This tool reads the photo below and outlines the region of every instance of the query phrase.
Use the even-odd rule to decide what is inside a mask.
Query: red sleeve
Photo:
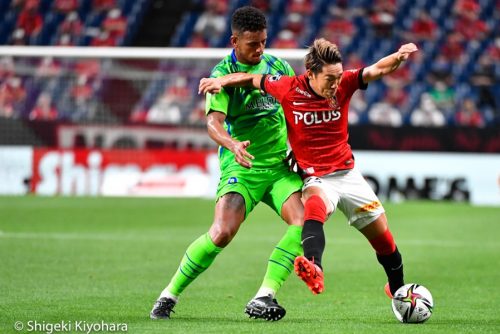
[[[283,76],[278,74],[276,75],[265,75],[263,76],[260,84],[261,90],[268,94],[272,95],[274,97],[280,102],[282,102],[283,98],[289,91],[292,86],[293,80],[294,82],[294,77],[288,76]]]
[[[347,88],[346,89],[348,93],[349,96],[353,94],[358,89],[365,90],[368,86],[368,84],[364,83],[362,77],[364,68],[360,68],[362,69],[353,69],[344,71],[342,77],[342,85]]]

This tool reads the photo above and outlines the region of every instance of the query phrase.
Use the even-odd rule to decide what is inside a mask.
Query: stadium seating
[[[298,8],[293,0],[271,0],[265,10],[269,21],[268,33],[268,46],[272,47],[285,30],[294,35],[293,39],[299,47],[307,47],[317,36],[331,37],[341,48],[344,55],[357,54],[365,64],[370,64],[399,47],[404,42],[415,41],[422,52],[407,64],[410,80],[399,82],[386,79],[372,83],[363,98],[365,102],[364,110],[358,111],[358,123],[369,123],[369,113],[374,104],[390,93],[394,85],[398,85],[408,97],[404,105],[394,106],[401,112],[403,124],[411,124],[412,113],[419,105],[423,94],[429,94],[438,106],[437,97],[442,96],[442,92],[435,91],[436,81],[444,84],[447,92],[453,96],[454,103],[451,110],[443,111],[448,125],[455,125],[455,113],[461,108],[462,100],[471,99],[475,102],[487,124],[494,125],[500,123],[500,63],[497,58],[490,67],[491,84],[487,87],[474,84],[471,79],[480,69],[480,61],[484,55],[499,49],[500,33],[500,8],[496,0],[412,0],[397,1],[385,0],[372,1],[362,0],[310,0],[298,1],[310,7]],[[91,121],[101,114],[109,113],[109,119],[125,121],[134,120],[133,113],[140,111],[146,113],[176,81],[171,78],[182,77],[188,88],[194,92],[199,78],[207,75],[208,68],[189,65],[185,68],[179,68],[168,61],[161,61],[157,66],[155,75],[139,89],[141,93],[132,104],[128,116],[120,112],[118,118],[103,97],[112,83],[102,75],[88,76],[76,76],[68,82],[67,78],[56,77],[22,77],[22,85],[26,92],[26,99],[16,105],[18,117],[28,117],[40,94],[49,93],[55,102],[61,118],[72,121]],[[37,11],[43,18],[43,25],[40,33],[25,40],[29,45],[56,45],[60,43],[60,29],[66,15],[54,11],[52,1],[40,0]],[[118,46],[131,45],[145,16],[151,0],[117,0],[116,3],[127,23],[125,34],[113,42]],[[107,12],[93,11],[92,0],[79,0],[78,15],[82,23],[82,32],[70,45],[88,46],[100,34]],[[185,12],[170,40],[170,46],[183,47],[191,45],[198,20],[203,16],[204,0],[195,0],[192,11]],[[0,44],[11,44],[20,11],[11,5],[14,1],[0,0]],[[226,23],[225,29],[216,37],[204,41],[208,47],[226,47],[230,34],[229,19],[235,8],[249,4],[258,4],[255,0],[228,1],[224,14]],[[438,27],[435,33],[428,37],[423,37],[413,30],[422,12]],[[78,80],[86,82],[87,88],[82,90],[90,95],[91,106],[76,107],[73,93],[78,90]],[[191,111],[199,102],[199,97],[193,97],[189,103],[182,103],[180,124],[188,122]],[[462,36],[460,24],[472,12],[469,24],[477,28],[472,30],[478,33],[470,36],[466,30]],[[57,65],[69,70],[78,66],[77,62],[67,61]],[[455,35],[455,48],[451,48],[450,35]],[[111,66],[110,61],[102,61],[101,67]],[[338,24],[339,17],[345,18],[342,26]],[[6,86],[6,80],[0,77],[0,84]],[[347,29],[340,34],[334,29]],[[297,28],[297,21],[305,27]],[[443,59],[442,55],[455,57]],[[275,45],[294,45],[285,43]],[[75,113],[76,108],[83,111]]]

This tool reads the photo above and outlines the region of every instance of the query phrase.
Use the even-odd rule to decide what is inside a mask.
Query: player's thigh
[[[300,193],[303,183],[301,178],[295,173],[288,170],[286,166],[284,167],[273,171],[268,174],[268,186],[263,196],[262,201],[268,205],[281,217],[289,224],[298,225],[302,225],[303,217],[303,206],[300,200]]]
[[[216,201],[226,194],[231,193],[238,193],[243,197],[245,206],[245,219],[256,205],[261,201],[265,191],[265,174],[260,171],[251,169],[247,169],[243,168],[227,171],[223,171],[219,183],[216,196]]]
[[[360,230],[376,220],[385,211],[380,201],[377,196],[358,170],[355,168],[341,178],[341,198],[339,202],[339,208],[346,216],[350,225]]]

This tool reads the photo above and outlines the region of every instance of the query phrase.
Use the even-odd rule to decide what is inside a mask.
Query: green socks
[[[273,296],[280,288],[293,270],[294,265],[294,261],[297,256],[302,254],[301,237],[302,227],[291,225],[288,228],[286,233],[274,249],[270,256],[266,273],[260,290],[258,294],[263,294],[267,295],[269,293],[262,293],[262,291],[269,291]]]
[[[193,281],[204,271],[211,265],[217,255],[224,249],[216,246],[211,239],[209,233],[206,233],[194,241],[188,248],[175,275],[174,275],[166,289],[175,296],[179,296],[188,285]]]
[[[293,225],[288,227],[287,232],[276,246],[270,256],[266,273],[260,289],[257,295],[275,294],[280,288],[293,270],[295,257],[302,254],[301,237],[302,227]],[[224,249],[216,246],[211,239],[208,232],[194,241],[188,248],[177,271],[166,288],[163,293],[177,297],[183,292],[186,287],[211,265],[217,255]]]

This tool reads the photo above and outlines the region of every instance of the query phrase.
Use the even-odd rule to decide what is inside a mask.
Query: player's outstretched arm
[[[209,136],[218,144],[222,146],[231,151],[235,155],[235,159],[237,163],[246,168],[251,168],[252,166],[251,160],[255,158],[245,149],[250,145],[250,141],[245,141],[241,142],[236,140],[230,136],[223,126],[226,116],[225,114],[215,111],[211,111],[207,116],[207,127]]]
[[[383,58],[374,64],[365,68],[363,72],[363,81],[366,83],[379,79],[384,76],[393,72],[399,67],[401,63],[407,60],[410,54],[418,50],[417,46],[413,43],[409,43],[401,46],[398,51]]]
[[[204,94],[208,93],[215,94],[220,92],[223,87],[233,87],[252,86],[257,89],[260,88],[260,83],[262,75],[258,74],[240,73],[232,73],[221,77],[213,78],[201,78],[199,85],[199,94],[203,93]]]

